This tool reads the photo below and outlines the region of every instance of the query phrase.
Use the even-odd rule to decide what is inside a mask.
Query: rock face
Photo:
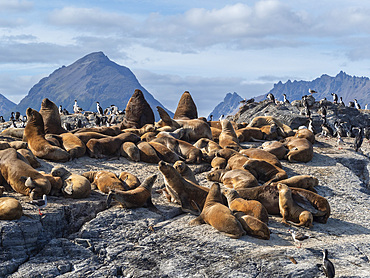
[[[209,115],[213,115],[213,120],[218,120],[221,115],[225,115],[225,117],[228,115],[232,115],[236,113],[240,104],[239,102],[244,99],[235,92],[233,94],[229,93],[224,98],[223,102],[219,103]]]
[[[73,112],[72,107],[76,98],[78,101],[78,105],[86,111],[96,111],[96,101],[99,101],[103,109],[114,104],[121,110],[125,108],[128,101],[136,89],[140,89],[143,93],[147,102],[151,105],[153,111],[156,111],[156,106],[160,106],[164,108],[162,104],[155,99],[138,81],[129,68],[117,64],[110,60],[101,52],[96,52],[87,55],[68,66],[63,66],[55,71],[47,77],[43,78],[35,85],[31,89],[26,97],[14,108],[22,114],[29,107],[39,111],[42,99],[47,98],[54,102],[57,106],[61,105],[71,113]],[[166,110],[172,117],[174,113]],[[158,121],[160,115],[156,115]]]
[[[11,115],[9,114],[11,113],[4,115],[7,111],[13,111],[13,109],[16,105],[15,103],[11,101],[1,94],[0,95],[0,115],[3,115],[5,120],[9,120],[8,119],[7,117]]]
[[[185,277],[323,277],[321,252],[323,248],[329,249],[329,258],[334,264],[339,277],[368,277],[370,270],[368,254],[370,253],[369,172],[369,160],[366,155],[355,153],[350,146],[353,142],[353,138],[344,138],[346,145],[340,150],[335,145],[337,139],[316,137],[317,141],[314,145],[314,157],[309,163],[290,163],[282,160],[283,168],[290,176],[301,174],[311,175],[319,179],[318,193],[328,199],[332,213],[326,224],[315,223],[311,230],[303,229],[312,237],[302,243],[302,248],[296,248],[286,225],[282,224],[280,216],[270,216],[268,225],[271,232],[271,240],[261,240],[246,235],[237,240],[227,237],[208,225],[190,226],[188,222],[196,216],[181,213],[179,206],[168,202],[166,198],[154,192],[163,186],[163,179],[156,165],[140,162],[134,163],[125,159],[99,160],[84,157],[62,164],[67,169],[78,174],[87,170],[108,169],[118,174],[122,169],[138,176],[142,182],[150,174],[159,174],[152,192],[153,202],[161,213],[144,208],[134,209],[125,209],[116,205],[106,210],[105,205],[106,195],[95,192],[89,198],[82,200],[74,200],[50,197],[49,205],[42,210],[43,216],[39,216],[36,210],[26,203],[27,198],[16,194],[8,194],[20,199],[25,212],[35,219],[24,216],[18,221],[0,221],[0,277]],[[206,180],[207,172],[195,174],[200,185],[210,187],[212,183]],[[43,166],[39,169],[50,173],[52,167],[60,164],[41,161]],[[367,142],[363,146],[363,153],[368,154],[370,150]],[[262,143],[249,143],[243,147],[257,146]],[[194,173],[201,166],[190,165]]]

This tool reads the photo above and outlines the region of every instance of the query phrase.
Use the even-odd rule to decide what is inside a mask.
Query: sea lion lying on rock
[[[284,159],[284,158],[288,152],[288,150],[283,143],[282,143],[278,141],[267,141],[269,142],[264,142],[262,145],[262,149],[274,155],[279,159]]]
[[[201,138],[196,142],[192,145],[199,149],[211,159],[213,159],[214,158],[217,151],[221,149],[220,145],[213,141],[209,139],[205,138]]]
[[[246,127],[239,129],[235,130],[235,132],[240,143],[241,142],[247,142],[254,141],[263,140],[265,136],[264,133],[259,129],[261,128],[253,127]]]
[[[217,156],[213,158],[211,162],[211,166],[213,170],[221,169],[225,169],[225,168],[227,164],[227,160],[221,157],[217,157]]]
[[[156,142],[152,141],[148,144],[151,145],[156,152],[160,160],[162,160],[169,163],[174,163],[179,160],[179,157],[175,152],[168,148],[163,144]]]
[[[228,171],[224,169],[219,169],[211,172],[207,174],[207,180],[216,182],[220,182],[224,184],[226,187],[238,189],[241,188],[246,188],[258,186],[258,182],[256,178],[248,171],[239,169],[236,169]]]
[[[37,159],[33,154],[30,149],[20,149],[16,151],[19,154],[28,161],[28,162],[33,168],[37,168],[41,166],[40,162]]]
[[[17,157],[17,152],[14,148],[10,148],[5,150],[0,151],[0,170],[1,174],[4,179],[15,191],[24,195],[29,195],[31,199],[36,198],[42,198],[43,194],[49,194],[51,189],[51,185],[49,181],[40,173],[31,166]]]
[[[85,172],[81,175],[85,177],[91,182],[92,186],[96,186],[101,192],[105,193],[109,193],[109,191],[113,189],[117,190],[121,190],[124,191],[129,189],[130,188],[113,173],[108,171],[88,171],[90,172]]]
[[[41,158],[53,161],[64,162],[68,161],[71,157],[69,153],[59,147],[53,146],[45,139],[44,123],[41,114],[32,108],[27,108],[26,112],[28,120],[26,127],[25,126],[24,136],[27,141],[29,148],[35,156]]]
[[[148,142],[142,141],[137,144],[140,154],[140,161],[146,162],[149,163],[158,163],[160,160],[156,151]]]
[[[136,162],[140,161],[140,151],[136,144],[132,142],[125,142],[121,145],[120,150],[120,156],[122,156],[128,159]]]
[[[290,187],[301,188],[309,190],[313,192],[317,193],[317,192],[314,187],[317,186],[319,182],[317,178],[307,175],[299,175],[288,178],[289,179],[280,180],[279,183],[285,184]]]
[[[138,178],[134,175],[128,172],[123,171],[123,172],[120,173],[119,178],[122,181],[128,186],[129,190],[137,188],[141,183]]]
[[[57,166],[51,170],[51,174],[56,177],[60,177],[62,179],[63,183],[62,191],[65,197],[77,199],[86,198],[90,195],[91,191],[91,184],[89,180],[84,176],[72,173],[63,167]]]
[[[264,182],[269,183],[276,181],[289,178],[288,177],[288,176],[284,170],[263,160],[251,159],[249,159],[243,166],[244,169],[249,171],[259,180]]]
[[[71,133],[73,133],[77,135],[75,136],[79,136],[76,134],[82,133],[91,132],[98,133],[103,135],[112,136],[116,136],[122,133],[122,131],[118,125],[115,125],[113,126],[108,127],[104,126],[100,127],[82,128],[71,131]],[[99,139],[101,138],[92,137],[92,138]],[[80,139],[84,141],[81,137]]]
[[[283,143],[289,150],[285,157],[289,162],[295,162],[293,161],[304,162],[308,162],[312,160],[313,156],[313,147],[311,142],[304,138],[301,138],[289,137],[284,139]]]
[[[257,218],[250,215],[246,215],[242,212],[235,212],[234,215],[238,220],[241,224],[243,228],[246,232],[247,234],[261,239],[268,240],[270,239],[270,231],[267,225],[263,222]]]
[[[233,215],[231,210],[226,206],[222,204],[222,197],[219,183],[214,183],[211,187],[204,204],[204,207],[201,213],[197,218],[190,221],[189,225],[197,225],[206,223],[212,226],[219,231],[224,233],[228,236],[232,238],[239,238],[245,234],[243,228],[237,218]]]
[[[248,127],[259,127],[259,128],[263,126],[275,124],[278,128],[278,134],[282,136],[283,137],[293,136],[294,134],[293,130],[288,126],[282,123],[277,119],[271,116],[260,116],[253,118],[251,122],[248,125]]]
[[[313,132],[306,128],[302,129],[298,129],[294,136],[294,137],[299,138],[304,138],[311,142],[313,145],[315,142],[315,134],[314,136]]]
[[[1,197],[0,200],[0,220],[15,220],[20,218],[23,214],[23,210],[21,205],[19,201],[14,198],[10,197]]]
[[[249,158],[236,151],[232,149],[222,149],[216,152],[216,157],[221,157],[227,160],[227,165],[225,169],[227,170],[244,169],[243,166],[249,159]]]
[[[281,162],[279,160],[276,156],[264,150],[259,149],[255,148],[251,148],[247,149],[239,150],[241,151],[239,152],[249,158],[254,159],[263,160],[267,162],[280,168],[282,168]]]
[[[192,182],[196,184],[199,184],[195,177],[194,173],[193,172],[187,164],[184,163],[186,162],[180,161],[176,161],[173,166],[176,170],[177,171],[179,172],[181,176],[187,180]]]
[[[9,127],[5,129],[1,132],[2,137],[3,136],[9,136],[17,138],[22,139],[24,134],[24,128],[19,128]]]

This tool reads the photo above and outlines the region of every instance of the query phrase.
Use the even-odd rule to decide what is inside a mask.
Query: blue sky
[[[276,82],[291,80],[312,80],[324,74],[334,76],[342,70],[351,75],[369,76],[370,42],[370,1],[289,1],[266,0],[256,1],[152,1],[116,0],[106,1],[0,0],[0,93],[17,103],[26,95],[32,86],[61,66],[70,64],[87,54],[102,50],[111,60],[132,70],[141,84],[169,109],[174,110],[182,93],[187,90],[191,93],[198,107],[200,115],[205,116],[220,102],[228,92],[235,92],[247,98],[268,92]]]

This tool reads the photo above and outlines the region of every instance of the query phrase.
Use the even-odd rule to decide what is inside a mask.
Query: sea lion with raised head
[[[253,187],[258,186],[258,182],[256,178],[248,171],[239,169],[230,170],[228,171],[224,169],[219,169],[211,172],[207,174],[207,180],[216,182],[220,182],[222,183],[227,187],[236,189]]]
[[[210,225],[219,231],[224,233],[228,236],[232,238],[239,238],[245,234],[243,228],[240,223],[229,208],[222,204],[222,195],[219,183],[214,183],[208,193],[201,214],[196,218],[192,220],[189,224],[193,225],[197,225],[205,223]]]
[[[187,180],[192,182],[196,184],[199,184],[195,177],[194,173],[193,172],[187,164],[184,163],[186,162],[180,161],[176,161],[173,166],[176,170],[177,171],[179,172],[181,176]]]
[[[219,136],[219,144],[221,148],[230,148],[239,151],[241,148],[240,144],[234,129],[230,121],[226,120],[222,120],[221,122],[222,130],[220,135]]]
[[[186,90],[182,95],[180,99],[176,110],[173,118],[176,119],[197,119],[198,117],[197,108],[192,98],[190,93]]]
[[[44,124],[45,134],[56,134],[58,135],[63,133],[67,133],[68,131],[61,126],[61,119],[60,114],[58,108],[55,104],[55,103],[51,101],[47,98],[44,98],[41,103],[41,107],[39,113],[41,114]]]

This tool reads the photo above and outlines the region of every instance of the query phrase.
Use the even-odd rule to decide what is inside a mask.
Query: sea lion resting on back
[[[29,147],[33,154],[37,157],[53,161],[65,162],[71,159],[71,157],[69,153],[59,147],[53,146],[45,139],[44,123],[41,114],[32,108],[27,108],[26,112],[28,119],[28,121],[24,132],[24,136],[27,141]]]

